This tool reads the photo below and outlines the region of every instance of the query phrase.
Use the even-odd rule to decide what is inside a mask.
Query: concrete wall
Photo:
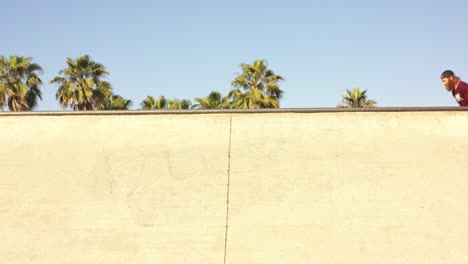
[[[101,263],[105,264],[150,263],[390,263],[468,263],[468,111],[463,111],[409,112],[242,113],[89,115],[0,115],[0,259],[2,263]]]

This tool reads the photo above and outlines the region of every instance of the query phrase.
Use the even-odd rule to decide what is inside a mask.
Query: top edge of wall
[[[374,108],[293,108],[271,109],[220,110],[153,110],[149,111],[145,110],[104,111],[42,111],[20,112],[0,112],[0,117],[5,116],[71,116],[80,115],[85,116],[104,115],[194,115],[217,114],[245,114],[280,113],[338,113],[361,112],[463,112],[468,111],[468,107],[464,108],[465,107],[378,107]]]

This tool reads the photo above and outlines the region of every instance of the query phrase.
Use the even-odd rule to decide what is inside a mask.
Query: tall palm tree
[[[358,88],[354,88],[353,90],[346,90],[346,95],[343,96],[342,101],[338,106],[340,108],[368,108],[375,107],[377,106],[377,102],[373,100],[368,100],[367,97],[367,90],[362,91]]]
[[[75,60],[67,57],[67,68],[62,69],[59,73],[61,76],[56,77],[50,82],[59,84],[59,86],[56,97],[64,109],[69,106],[75,110],[90,110],[99,109],[104,102],[112,95],[112,91],[111,84],[103,79],[107,77],[109,74],[103,65],[92,60],[87,54],[79,57]]]
[[[119,95],[113,95],[109,97],[108,98],[99,108],[99,110],[129,110],[129,108],[132,104],[132,101],[124,98]]]
[[[40,88],[42,86],[42,82],[38,75],[38,74],[42,73],[42,68],[36,63],[32,63],[32,58],[19,56],[11,56],[8,58],[0,55],[0,108],[2,111],[7,104],[9,111],[23,111],[32,110],[37,104],[38,98],[42,100],[42,94]]]
[[[223,97],[221,93],[217,91],[212,91],[207,97],[203,98],[195,98],[195,101],[198,103],[193,106],[193,108],[200,109],[224,109],[229,108],[229,106],[228,97]]]
[[[160,96],[157,100],[153,97],[151,96],[147,96],[147,98],[141,102],[141,106],[143,110],[163,110],[167,108],[167,101],[165,97],[164,96]]]
[[[242,72],[231,83],[234,88],[236,88],[229,93],[229,98],[233,108],[279,108],[279,101],[282,97],[284,92],[280,89],[279,82],[285,79],[282,76],[275,74],[268,66],[265,60],[256,60],[250,65],[245,63],[241,64]],[[244,92],[241,91],[242,88]]]

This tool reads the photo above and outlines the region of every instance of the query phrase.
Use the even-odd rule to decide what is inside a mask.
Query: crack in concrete
[[[230,115],[229,132],[229,137],[228,152],[228,156],[227,177],[227,184],[226,205],[226,218],[225,235],[224,256],[224,264],[226,264],[227,258],[227,248],[228,236],[229,216],[229,209],[230,189],[230,183],[231,163],[231,152],[232,132],[232,114]]]

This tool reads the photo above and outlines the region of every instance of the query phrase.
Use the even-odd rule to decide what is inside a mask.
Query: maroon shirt
[[[461,80],[457,88],[452,90],[452,94],[460,106],[468,106],[468,84],[462,81]]]

